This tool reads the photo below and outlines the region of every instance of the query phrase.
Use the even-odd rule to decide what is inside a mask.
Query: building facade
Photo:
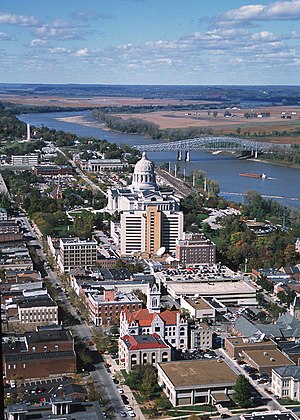
[[[122,312],[120,318],[120,336],[131,335],[157,334],[165,341],[173,347],[184,350],[184,349],[188,349],[189,327],[187,319],[183,317],[179,311],[174,311],[166,310],[160,313],[154,312],[150,313],[148,309],[141,309],[131,313],[127,311]]]
[[[61,375],[69,373],[74,373],[76,370],[76,355],[74,349],[74,340],[70,332],[58,327],[55,329],[43,329],[26,333],[22,336],[18,335],[7,336],[3,338],[2,344],[3,348],[3,370],[6,382],[16,379],[43,378],[49,378],[50,375]]]
[[[158,371],[158,382],[169,399],[173,406],[190,405],[201,403],[211,403],[217,400],[221,402],[230,400],[228,396],[234,392],[233,388],[236,382],[237,376],[229,367],[225,362],[219,362],[215,360],[193,360],[189,361],[183,361],[164,363],[159,363],[157,367]]]
[[[204,323],[198,323],[191,331],[191,339],[190,348],[193,349],[197,350],[202,349],[200,350],[211,349],[212,347],[213,337],[213,333],[209,328],[208,324]]]
[[[64,238],[60,240],[60,244],[58,260],[58,265],[62,273],[69,272],[74,269],[78,268],[82,268],[87,270],[94,266],[97,260],[97,240],[81,240],[78,238]]]
[[[30,167],[38,165],[38,155],[36,154],[31,154],[27,155],[13,155],[11,158],[11,164],[14,166],[19,166]]]
[[[104,290],[104,293],[88,293],[88,299],[89,319],[97,326],[105,325],[109,325],[113,324],[119,320],[120,314],[122,311],[127,310],[131,312],[141,309],[144,303],[132,293],[123,294],[125,293],[116,292],[113,290]]]
[[[90,159],[87,164],[87,171],[90,172],[98,172],[115,171],[122,170],[128,166],[127,162],[123,162],[119,159]]]
[[[147,158],[144,152],[141,160],[137,162],[134,171],[132,185],[124,189],[112,189],[108,190],[108,199],[107,210],[112,213],[116,212],[120,212],[120,248],[122,256],[130,256],[136,253],[145,253],[149,255],[155,255],[160,248],[164,247],[167,252],[175,253],[176,245],[176,239],[183,239],[183,214],[179,209],[179,199],[173,196],[172,191],[160,189],[157,185],[153,163]]]
[[[126,370],[127,373],[131,371],[135,366],[150,364],[155,366],[161,362],[167,362],[171,360],[171,348],[159,335],[154,333],[155,334],[139,335],[126,335],[119,338],[119,359],[120,367]]]
[[[181,240],[179,238],[176,242],[176,259],[178,259],[181,264],[188,267],[198,265],[206,265],[211,266],[216,264],[216,245],[214,244],[202,234],[195,234],[191,233],[186,235],[185,239]]]
[[[271,385],[273,393],[280,398],[288,398],[294,401],[300,401],[300,366],[285,366],[283,367],[276,368],[272,370],[272,383]]]

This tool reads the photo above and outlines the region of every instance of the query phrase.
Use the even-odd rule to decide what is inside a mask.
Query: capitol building
[[[107,210],[111,213],[117,212],[120,213],[120,223],[119,227],[120,237],[120,246],[121,256],[130,256],[136,254],[156,255],[157,251],[162,247],[165,247],[167,253],[175,253],[176,239],[183,239],[183,214],[180,210],[180,200],[174,196],[172,191],[160,189],[157,183],[154,168],[154,164],[149,160],[144,152],[141,158],[135,166],[132,184],[127,188],[113,188],[108,191],[108,201]]]

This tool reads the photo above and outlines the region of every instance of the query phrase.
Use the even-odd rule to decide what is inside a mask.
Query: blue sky
[[[272,1],[268,0],[90,0],[0,0],[0,83],[80,83],[115,84],[300,84],[300,0]]]

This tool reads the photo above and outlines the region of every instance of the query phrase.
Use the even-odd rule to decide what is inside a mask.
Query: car
[[[120,411],[119,413],[121,417],[127,417],[127,413],[124,411]]]
[[[129,405],[125,405],[126,410],[131,411],[134,409]]]
[[[129,411],[128,414],[129,417],[135,417],[135,415],[134,411]]]
[[[108,417],[107,413],[103,412],[103,416],[106,420]]]
[[[105,366],[106,368],[110,368],[111,366],[111,364],[107,362],[106,361]]]
[[[124,390],[121,388],[117,388],[118,393],[120,394],[124,394]]]

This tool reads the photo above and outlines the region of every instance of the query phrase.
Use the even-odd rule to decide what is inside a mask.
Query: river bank
[[[158,165],[168,162],[173,173],[176,163],[178,173],[195,174],[199,171],[205,172],[207,178],[219,181],[221,196],[237,202],[243,202],[245,194],[250,190],[255,190],[267,198],[275,197],[281,204],[300,208],[300,195],[299,168],[274,164],[274,162],[261,162],[256,159],[238,159],[232,155],[214,154],[202,151],[191,151],[190,162],[177,161],[177,151],[147,152],[148,157]],[[81,112],[75,112],[27,114],[19,115],[18,119],[37,127],[43,125],[52,129],[73,133],[79,136],[103,139],[118,145],[127,144],[131,147],[153,143],[162,143],[159,139],[154,140],[138,134],[130,135],[123,133],[117,133],[95,124],[89,111]],[[265,173],[269,176],[267,180],[248,178],[238,176],[242,173]],[[84,118],[85,124],[79,124]]]
[[[260,159],[250,158],[246,160],[255,162],[259,162],[263,163],[272,164],[285,167],[289,167],[295,169],[300,169],[300,165],[294,164],[289,164],[282,162],[264,159]]]

